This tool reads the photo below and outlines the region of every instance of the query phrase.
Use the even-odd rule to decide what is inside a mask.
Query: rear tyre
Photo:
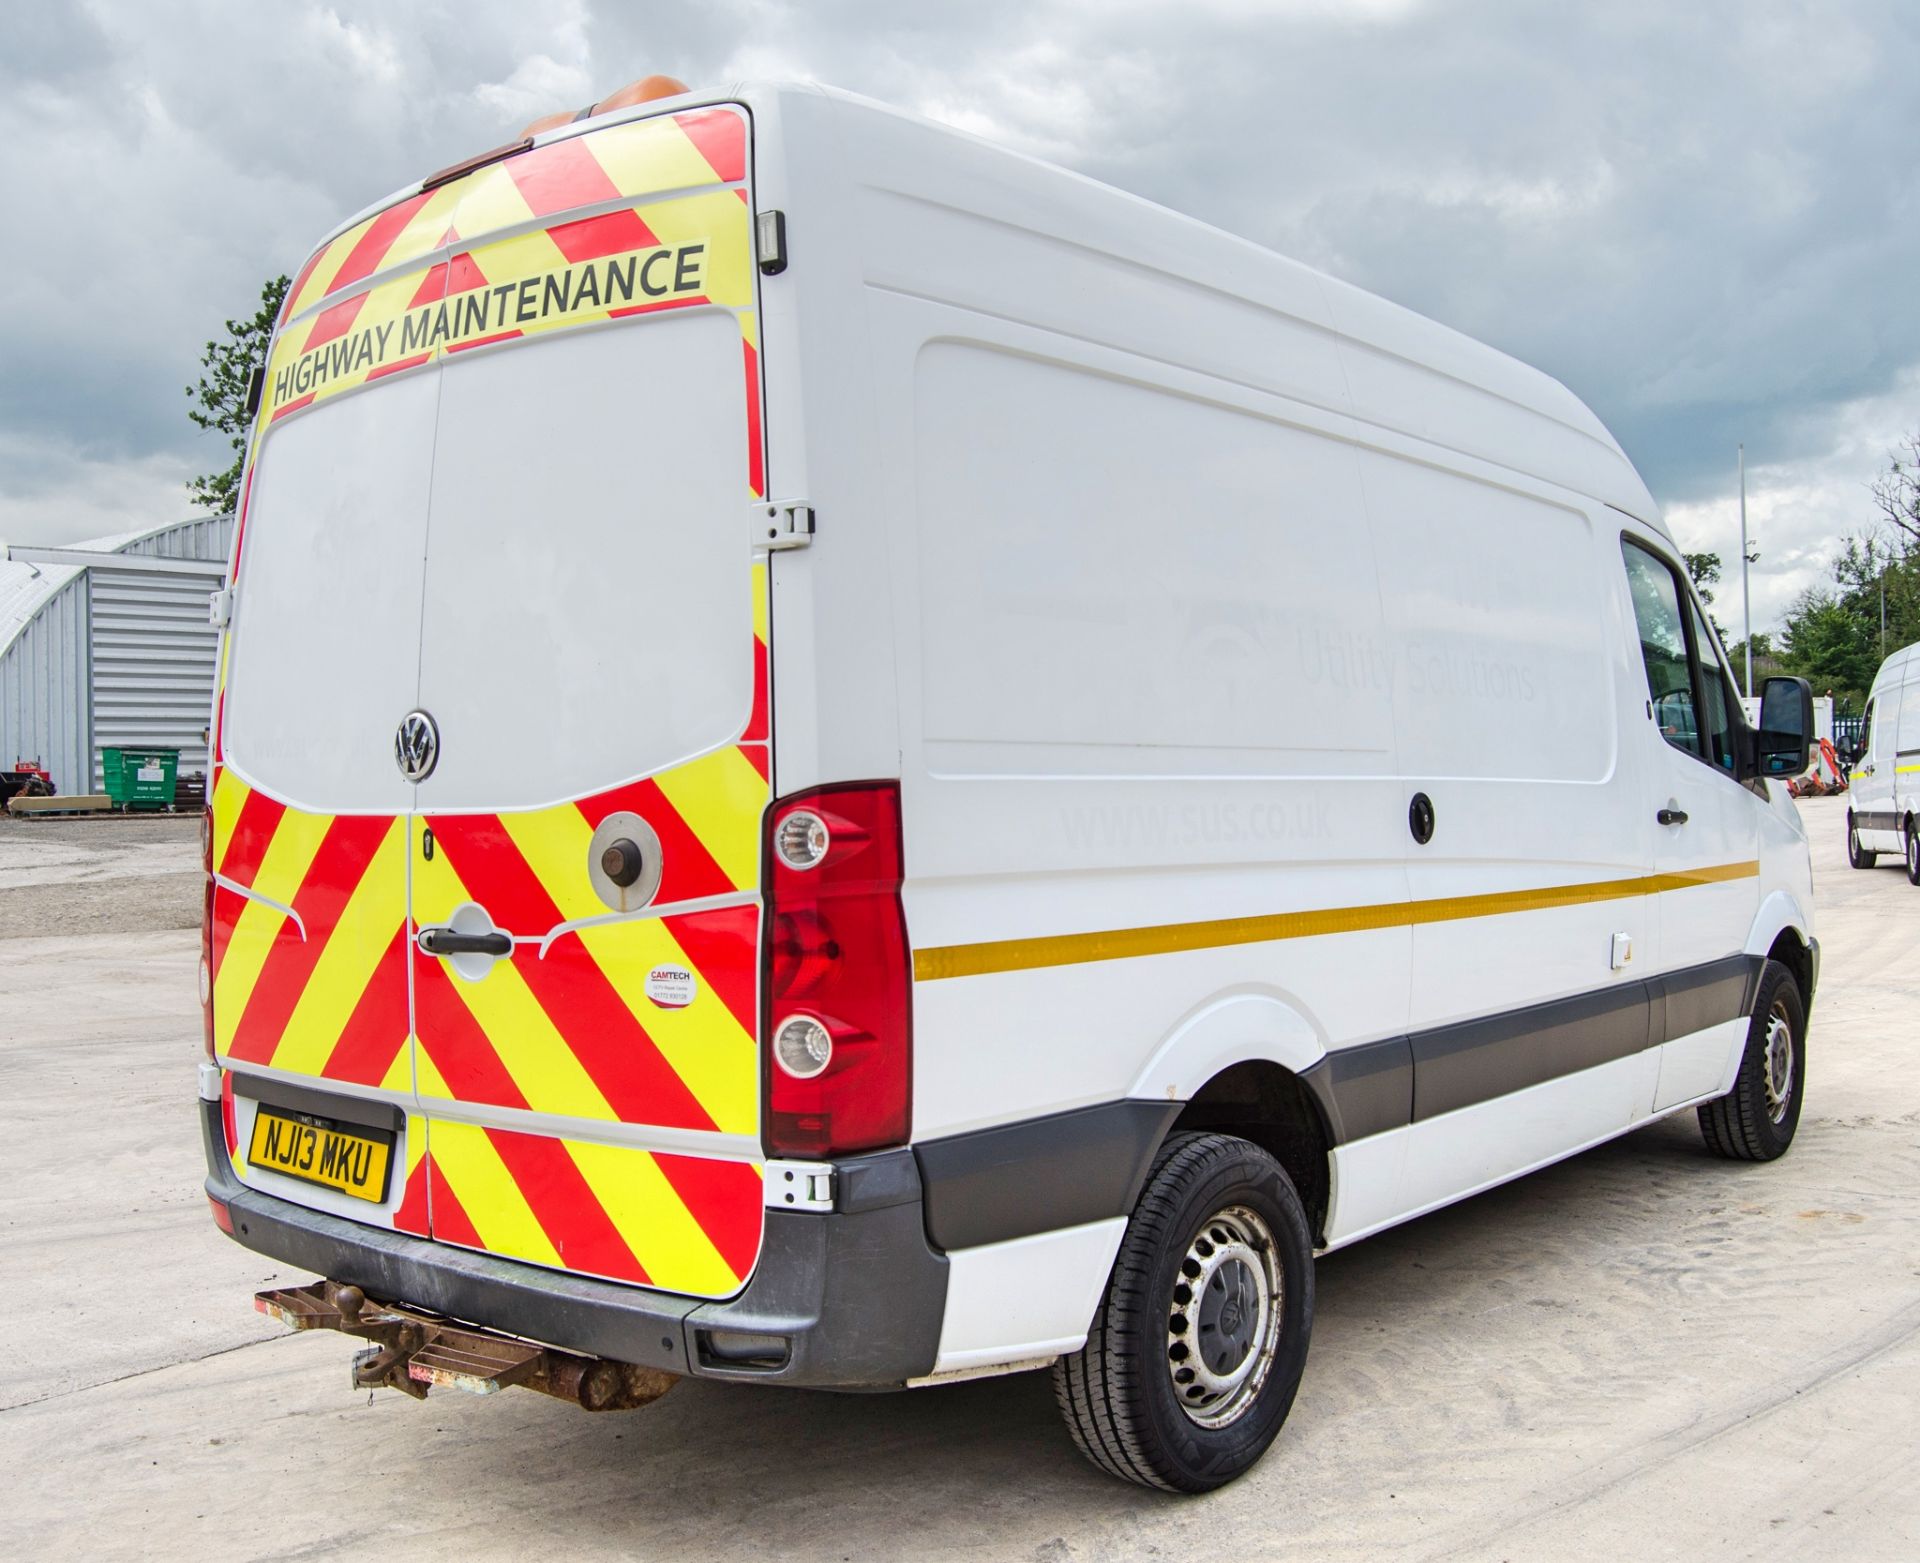
[[[1853,815],[1849,813],[1847,823],[1847,848],[1849,865],[1856,869],[1869,869],[1875,866],[1878,854],[1865,848],[1860,844],[1857,827]]]
[[[1079,1448],[1097,1467],[1124,1480],[1169,1491],[1199,1493],[1219,1487],[1249,1469],[1273,1442],[1291,1406],[1304,1368],[1313,1313],[1313,1251],[1303,1207],[1287,1174],[1268,1153],[1241,1139],[1209,1133],[1175,1135],[1162,1147],[1136,1205],[1084,1348],[1057,1361],[1053,1380],[1057,1402]]]
[[[1726,1096],[1698,1108],[1699,1123],[1707,1146],[1721,1157],[1747,1161],[1770,1161],[1785,1153],[1795,1137],[1804,1095],[1806,1014],[1803,999],[1791,970],[1779,962],[1766,962],[1741,1064],[1733,1088]]]
[[[1905,867],[1910,883],[1920,887],[1920,826],[1916,826],[1916,821],[1910,816],[1906,822],[1904,842]]]

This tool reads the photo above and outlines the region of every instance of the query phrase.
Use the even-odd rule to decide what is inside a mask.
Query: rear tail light
[[[213,1017],[213,922],[214,900],[213,857],[213,817],[210,803],[203,811],[201,830],[203,865],[205,875],[201,947],[199,967],[199,994],[203,1019],[203,1045],[209,1060],[216,1056]]]
[[[910,960],[900,895],[903,872],[898,783],[882,782],[819,789],[782,800],[769,812],[767,836],[767,919],[762,942],[767,1116],[764,1141],[770,1155],[821,1157],[900,1144],[908,1139],[911,1074]]]

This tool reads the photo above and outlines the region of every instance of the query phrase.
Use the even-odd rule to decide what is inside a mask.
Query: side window
[[[1739,707],[1728,674],[1719,659],[1711,632],[1693,601],[1689,598],[1688,611],[1704,677],[1702,682],[1705,693],[1705,719],[1702,725],[1702,753],[1710,761],[1731,773],[1735,765],[1732,730]]]
[[[1892,760],[1899,745],[1897,729],[1900,706],[1898,690],[1889,688],[1881,692],[1887,704],[1876,711],[1868,754],[1878,763]]]
[[[1700,734],[1678,586],[1671,569],[1653,554],[1628,539],[1623,539],[1623,552],[1646,673],[1654,720],[1667,742],[1689,753],[1701,755]]]
[[[1862,721],[1862,726],[1859,741],[1859,751],[1862,758],[1870,757],[1874,751],[1872,747],[1875,723],[1876,703],[1870,699],[1866,708]]]

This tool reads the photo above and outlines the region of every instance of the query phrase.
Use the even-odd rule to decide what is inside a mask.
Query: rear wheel
[[[1781,1156],[1791,1144],[1797,1129],[1804,1094],[1806,1021],[1804,1003],[1792,972],[1783,964],[1769,960],[1765,966],[1742,1061],[1732,1090],[1724,1097],[1699,1107],[1698,1118],[1708,1148],[1728,1159],[1765,1162]]]
[[[1854,869],[1869,869],[1875,866],[1878,853],[1864,848],[1859,841],[1858,828],[1853,815],[1849,813],[1847,823],[1847,841],[1848,861]]]
[[[1313,1306],[1312,1250],[1303,1207],[1287,1174],[1271,1156],[1249,1142],[1221,1134],[1180,1134],[1162,1148],[1139,1199],[1084,1349],[1060,1359],[1053,1370],[1056,1399],[1080,1449],[1096,1466],[1127,1481],[1171,1491],[1202,1492],[1217,1488],[1250,1468],[1272,1443],[1292,1404],[1305,1363]]]
[[[1910,815],[1906,822],[1904,843],[1906,872],[1910,882],[1915,885],[1920,885],[1920,827]]]

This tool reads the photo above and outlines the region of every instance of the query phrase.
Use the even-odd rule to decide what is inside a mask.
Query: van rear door
[[[754,1268],[761,1232],[757,1004],[760,821],[770,794],[765,556],[752,551],[748,520],[764,471],[745,112],[722,106],[624,122],[508,157],[387,207],[326,244],[296,280],[270,361],[222,702],[229,765],[216,783],[216,1016],[222,1055],[244,1081],[271,1070],[390,1104],[405,1133],[382,1215],[340,1193],[278,1180],[272,1192],[531,1262],[709,1297],[736,1292]]]
[[[443,366],[421,595],[418,706],[436,724],[438,755],[420,783],[409,857],[414,927],[480,933],[511,953],[435,954],[432,931],[412,953],[417,1085],[429,1126],[429,1189],[435,1238],[527,1261],[706,1297],[733,1294],[752,1270],[761,1234],[757,1004],[760,820],[769,797],[763,565],[751,555],[747,517],[760,475],[744,116],[728,109],[693,118],[697,135],[658,120],[600,131],[506,162],[460,206],[448,302],[480,317]],[[598,211],[616,185],[627,205]]]
[[[738,329],[723,311],[697,311],[632,326],[562,336],[450,365],[445,375],[426,566],[418,705],[438,724],[438,763],[421,783],[411,887],[416,926],[502,930],[514,941],[508,957],[414,955],[420,1093],[430,1122],[434,1235],[523,1259],[710,1296],[735,1291],[759,1246],[757,986],[759,820],[768,798],[765,741],[748,738],[756,691],[758,571],[746,548]],[[608,850],[637,853],[637,883],[604,866]]]

